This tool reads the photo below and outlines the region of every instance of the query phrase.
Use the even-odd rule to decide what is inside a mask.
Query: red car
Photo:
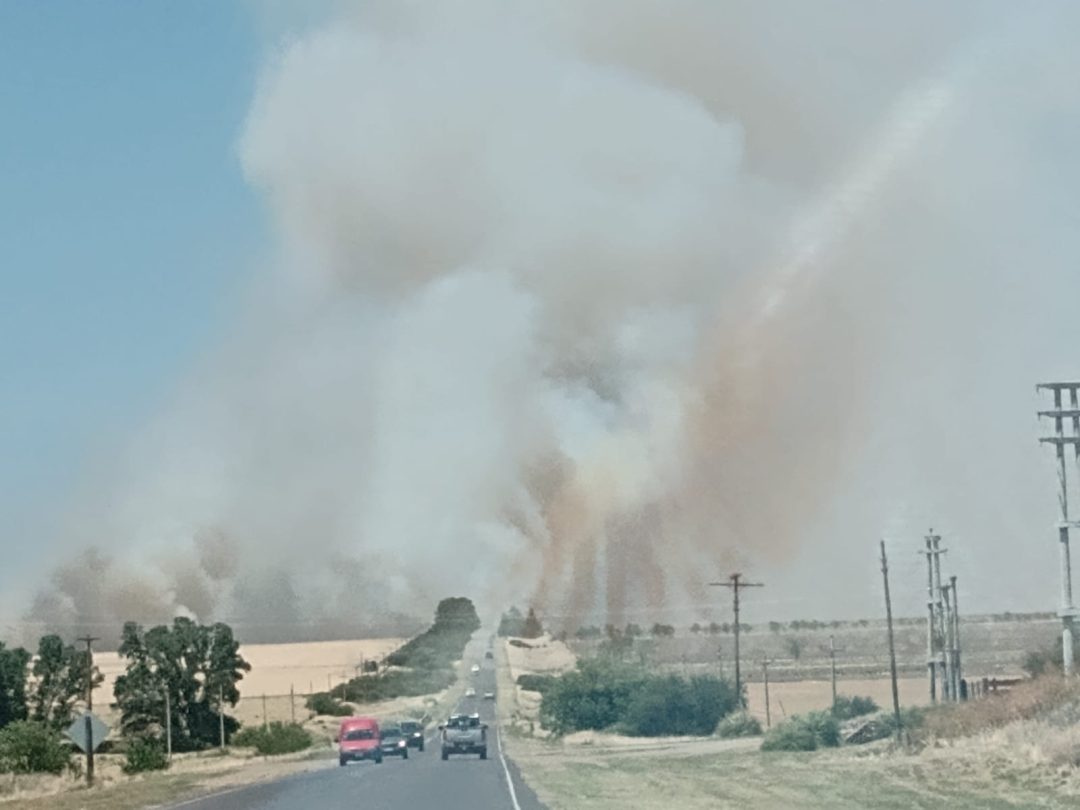
[[[380,729],[377,719],[366,717],[351,717],[342,721],[337,738],[339,746],[339,764],[344,767],[348,762],[372,759],[377,764],[381,764],[382,760]]]

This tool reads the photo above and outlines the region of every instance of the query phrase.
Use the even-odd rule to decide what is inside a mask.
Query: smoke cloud
[[[774,573],[778,589],[801,569],[849,576],[863,569],[843,559],[884,532],[922,532],[924,520],[1007,544],[1023,524],[1052,521],[1052,497],[1016,469],[1039,469],[1028,423],[1033,362],[1053,374],[1059,337],[1077,337],[1074,316],[1050,301],[1048,328],[1028,283],[1079,291],[1065,259],[1077,245],[1075,196],[1059,196],[1079,163],[1057,157],[1077,132],[1076,53],[1064,32],[1079,20],[1071,4],[1044,4],[1015,21],[1009,4],[718,3],[710,1],[478,2],[372,2],[340,9],[332,21],[287,38],[267,59],[238,149],[246,175],[264,195],[279,238],[279,259],[257,283],[229,341],[184,383],[172,406],[136,437],[96,505],[74,510],[67,548],[94,546],[92,583],[62,567],[34,604],[34,619],[50,624],[192,615],[245,623],[246,638],[338,634],[389,623],[448,593],[474,594],[488,610],[529,599],[561,623],[705,611],[705,582],[738,564]],[[848,614],[869,609],[858,588],[841,607],[834,592],[809,607]],[[1007,348],[996,330],[1005,312],[1019,337]],[[1017,436],[994,449],[975,425]],[[972,562],[969,571],[988,587],[999,574]]]

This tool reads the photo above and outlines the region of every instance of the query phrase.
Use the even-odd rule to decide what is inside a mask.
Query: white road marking
[[[505,775],[511,800],[513,805],[514,810],[522,810],[518,801],[511,772],[509,770],[508,764],[504,754],[501,739],[501,733],[497,733],[497,744],[500,761]]]

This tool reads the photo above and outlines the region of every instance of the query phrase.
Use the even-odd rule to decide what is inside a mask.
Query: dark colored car
[[[380,749],[383,756],[399,756],[403,759],[408,759],[408,747],[407,740],[402,731],[402,728],[398,725],[386,725],[381,727],[380,732]]]
[[[485,658],[488,659],[493,659],[493,651],[489,650],[485,652]]]
[[[400,725],[401,730],[407,742],[408,747],[412,747],[418,749],[418,751],[423,752],[425,743],[424,732],[424,725],[417,721],[402,721]]]

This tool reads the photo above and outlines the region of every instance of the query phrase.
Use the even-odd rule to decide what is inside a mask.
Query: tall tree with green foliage
[[[512,605],[502,616],[497,631],[497,635],[501,637],[522,637],[525,624],[525,620],[519,609]]]
[[[525,620],[521,635],[524,638],[528,638],[533,639],[538,638],[543,635],[544,629],[533,608],[529,608],[528,614]]]
[[[118,677],[114,691],[121,714],[121,729],[127,735],[160,736],[164,727],[165,695],[170,697],[174,749],[181,750],[202,748],[218,743],[218,710],[236,706],[240,696],[237,684],[251,667],[241,656],[231,629],[227,624],[200,625],[188,618],[175,618],[172,626],[158,626],[146,631],[133,621],[124,625],[119,653],[129,661],[125,673]],[[233,717],[225,716],[226,738],[240,727]]]
[[[88,653],[62,641],[58,635],[46,635],[39,640],[38,651],[32,667],[33,683],[29,697],[29,719],[43,723],[56,730],[65,729],[73,719],[75,703],[86,696],[90,678],[95,688],[103,682],[104,678],[97,666],[90,667]]]
[[[27,668],[32,656],[23,648],[8,648],[0,641],[0,728],[16,721],[27,719]]]

